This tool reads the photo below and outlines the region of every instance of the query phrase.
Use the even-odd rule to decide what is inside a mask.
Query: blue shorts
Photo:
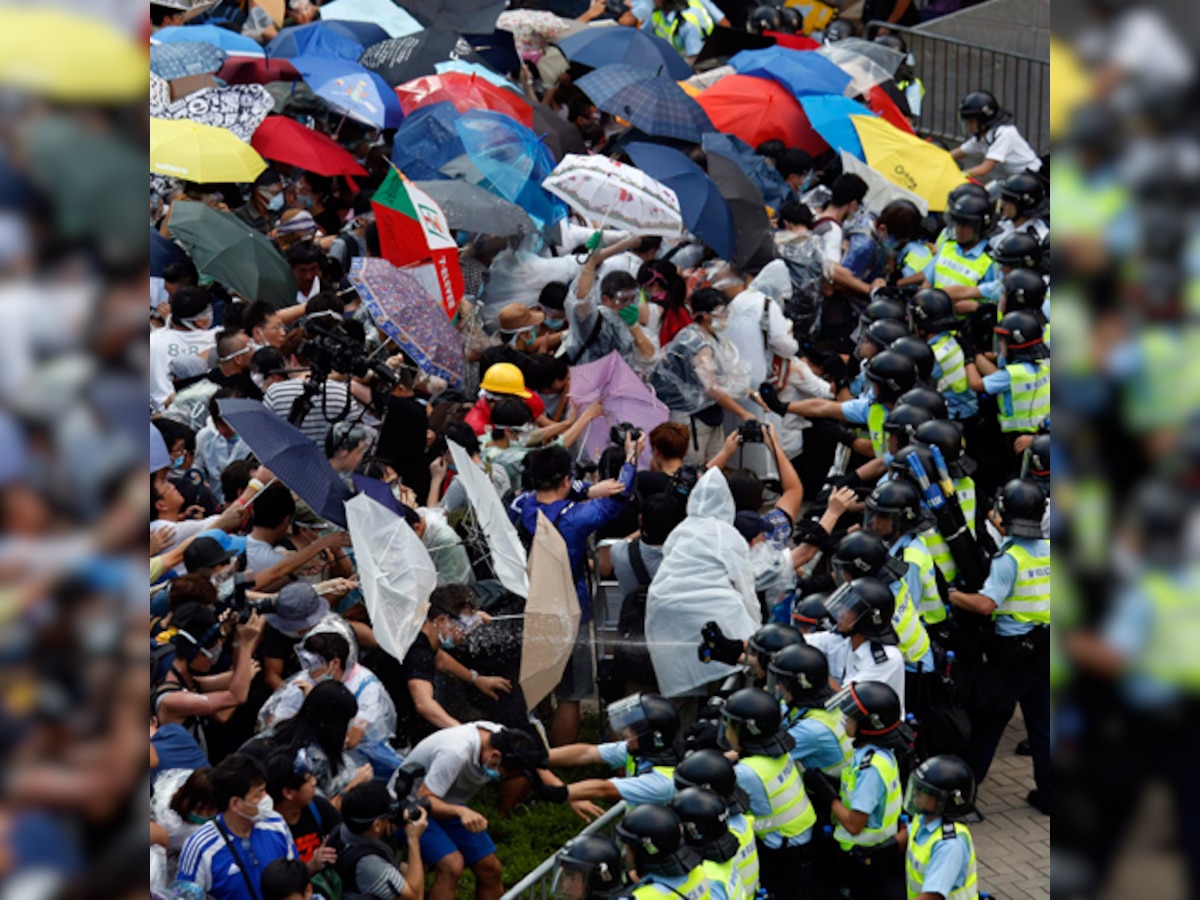
[[[484,858],[496,852],[496,847],[486,830],[479,833],[470,833],[457,817],[452,819],[431,819],[426,829],[420,837],[420,848],[422,860],[426,866],[432,866],[445,857],[455,852],[461,852],[466,866],[471,867]]]

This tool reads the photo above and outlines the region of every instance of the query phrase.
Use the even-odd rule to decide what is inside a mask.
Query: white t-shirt
[[[426,773],[423,783],[432,794],[449,804],[463,805],[469,802],[479,790],[490,782],[480,761],[482,749],[479,728],[496,734],[504,729],[502,725],[486,721],[476,721],[450,728],[441,729],[418,743],[406,759],[406,763],[417,763],[425,767]]]
[[[1011,124],[1001,124],[990,129],[984,137],[972,137],[961,145],[960,149],[969,156],[995,161],[997,164],[986,177],[987,181],[1005,180],[1012,175],[1027,171],[1038,172],[1041,168],[1041,160],[1016,127]]]
[[[879,664],[875,661],[870,641],[865,642],[856,650],[852,649],[850,637],[830,632],[805,635],[805,641],[825,654],[829,664],[830,677],[843,687],[849,683],[866,682],[870,681],[883,683],[893,688],[900,700],[902,718],[905,712],[905,673],[903,656],[895,646],[883,645],[887,659]]]
[[[729,304],[729,321],[722,335],[736,346],[740,358],[750,365],[750,386],[755,390],[767,378],[769,362],[762,327],[762,320],[765,303],[768,316],[766,343],[772,353],[788,359],[798,352],[799,346],[791,333],[790,324],[779,304],[772,302],[760,291],[748,289],[735,297]]]
[[[214,527],[218,516],[214,516],[201,520],[187,520],[176,522],[158,519],[154,520],[150,523],[150,532],[153,533],[163,528],[170,527],[174,529],[174,538],[170,544],[163,549],[164,553],[175,548],[182,542],[204,531]],[[186,567],[181,562],[172,572],[178,576],[187,573]]]
[[[202,370],[208,368],[207,356],[215,347],[216,329],[189,331],[179,331],[168,326],[151,332],[149,340],[150,356],[149,362],[150,396],[154,410],[162,410],[165,406],[167,399],[175,390],[172,378],[172,364],[187,366],[190,372],[193,367],[198,367]]]
[[[362,664],[354,664],[347,673],[342,683],[356,698],[358,705],[357,714],[351,723],[364,730],[367,743],[379,743],[387,740],[392,736],[384,726],[387,709],[391,702],[377,676]],[[298,712],[306,696],[300,685],[301,679],[306,680],[311,688],[312,682],[306,673],[287,685],[275,709],[272,725],[294,717]]]

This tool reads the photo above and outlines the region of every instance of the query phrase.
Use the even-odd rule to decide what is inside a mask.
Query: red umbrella
[[[228,84],[265,84],[277,81],[291,81],[301,77],[290,61],[283,59],[252,58],[231,56],[218,72],[218,76]]]
[[[788,90],[776,82],[751,76],[730,75],[703,91],[696,99],[718,130],[734,135],[753,147],[772,139],[780,139],[788,146],[802,149],[814,156],[827,150],[828,146],[812,127],[799,103]]]
[[[491,82],[472,74],[451,71],[440,75],[421,77],[395,87],[404,115],[410,115],[414,109],[448,100],[462,113],[474,109],[487,109],[509,116],[528,128],[533,128],[533,111],[529,104],[514,93],[499,87]]]
[[[265,158],[284,163],[324,176],[367,176],[366,170],[356,162],[354,156],[330,138],[313,130],[286,116],[274,115],[264,120],[254,133],[251,140],[252,147]]]
[[[764,32],[764,36],[774,38],[779,45],[789,49],[805,51],[819,49],[821,44],[813,39],[803,35],[799,35],[777,32],[768,30]]]
[[[910,123],[881,85],[875,85],[870,89],[867,100],[869,108],[897,128],[910,134],[915,133]]]

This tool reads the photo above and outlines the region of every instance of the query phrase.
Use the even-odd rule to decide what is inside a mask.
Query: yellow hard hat
[[[523,374],[517,366],[511,363],[497,363],[488,368],[480,385],[481,389],[490,393],[513,395],[525,399],[531,398],[532,394],[525,387],[525,382]]]

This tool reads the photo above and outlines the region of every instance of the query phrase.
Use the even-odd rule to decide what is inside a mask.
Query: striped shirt
[[[323,448],[326,434],[334,422],[346,419],[358,419],[363,411],[359,403],[351,398],[348,410],[346,406],[348,388],[344,383],[327,380],[322,392],[313,398],[312,406],[299,428],[305,435]],[[266,392],[264,403],[270,410],[282,419],[287,420],[295,400],[303,394],[305,380],[292,379],[272,385]]]
[[[279,858],[297,859],[297,851],[288,826],[281,816],[274,814],[255,824],[248,839],[232,834],[224,823],[223,814],[206,824],[188,838],[181,851],[177,880],[198,884],[212,900],[261,900],[260,883],[262,871],[271,862]],[[228,841],[221,834],[223,827]],[[243,878],[243,865],[247,870]]]

